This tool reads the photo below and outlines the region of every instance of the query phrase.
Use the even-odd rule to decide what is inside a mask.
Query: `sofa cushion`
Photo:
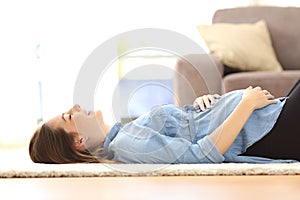
[[[280,97],[284,96],[288,93],[292,86],[300,77],[300,70],[284,70],[286,71],[272,73],[266,72],[246,72],[236,73],[228,75],[223,78],[223,89],[224,89],[223,93],[239,89],[244,89],[251,85],[252,87],[259,86],[263,88],[263,89],[267,89],[272,94],[276,97]]]
[[[216,11],[212,19],[213,23],[254,23],[262,19],[266,21],[272,42],[273,47],[275,51],[277,58],[284,70],[300,70],[300,58],[299,54],[300,50],[300,28],[299,24],[300,14],[300,7],[289,7],[267,6],[247,6],[245,7],[240,7],[221,9]]]
[[[276,57],[271,41],[269,32],[265,21],[261,20],[256,23],[243,23],[239,24],[223,23],[217,23],[210,25],[202,25],[198,26],[198,30],[205,41],[211,53],[215,55],[220,58],[225,65],[242,70],[249,71],[282,71],[282,68]]]

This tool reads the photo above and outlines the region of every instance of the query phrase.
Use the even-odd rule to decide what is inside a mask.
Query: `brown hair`
[[[35,132],[30,140],[29,149],[29,153],[32,161],[38,163],[49,163],[47,164],[54,163],[58,164],[73,163],[92,163],[113,162],[101,156],[98,149],[97,154],[93,154],[87,151],[80,151],[75,149],[74,144],[74,137],[75,133],[68,133],[62,128],[51,129],[46,123],[39,128]],[[98,157],[93,155],[100,155]]]

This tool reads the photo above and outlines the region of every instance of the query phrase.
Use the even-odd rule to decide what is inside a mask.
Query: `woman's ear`
[[[75,142],[75,149],[77,150],[81,150],[85,148],[84,143],[82,142]]]

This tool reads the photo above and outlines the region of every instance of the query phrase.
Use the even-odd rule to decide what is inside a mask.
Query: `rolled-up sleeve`
[[[222,163],[225,159],[223,155],[219,152],[215,145],[209,136],[207,136],[197,142],[197,144],[192,144],[187,150],[177,161],[179,163]]]

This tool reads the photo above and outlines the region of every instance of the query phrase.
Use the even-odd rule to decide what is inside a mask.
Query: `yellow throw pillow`
[[[267,26],[265,21],[261,20],[256,23],[252,24],[248,23],[234,24],[228,23],[217,23],[210,25],[202,25],[198,26],[198,30],[205,41],[211,53],[215,55],[220,58],[225,65],[242,70],[249,71],[282,71],[282,68],[276,57],[272,44]]]

